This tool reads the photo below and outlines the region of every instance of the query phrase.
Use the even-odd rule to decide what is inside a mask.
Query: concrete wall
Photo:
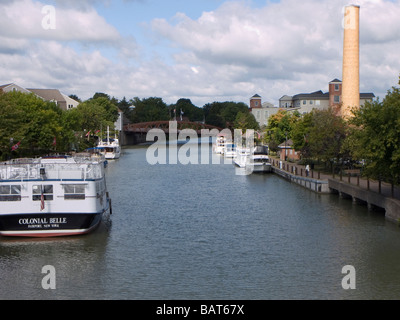
[[[396,222],[400,222],[400,201],[389,197],[387,197],[378,193],[366,190],[355,185],[351,185],[347,183],[332,179],[329,179],[328,182],[330,190],[337,192],[345,197],[351,197],[355,202],[360,201],[365,202],[370,207],[374,206],[385,210],[385,215],[387,219]]]
[[[327,194],[332,192],[329,188],[328,181],[323,180],[319,180],[307,177],[303,177],[296,175],[292,174],[288,172],[273,166],[272,169],[273,172],[286,179],[289,181],[297,184],[314,192],[321,193],[325,193]]]

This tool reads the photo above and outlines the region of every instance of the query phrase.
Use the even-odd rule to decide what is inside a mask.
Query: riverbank
[[[308,189],[315,192],[325,194],[331,193],[328,182],[327,180],[321,180],[308,177],[305,177],[294,174],[284,170],[279,167],[275,166],[272,166],[272,172],[290,181]]]
[[[370,210],[384,211],[387,219],[400,224],[400,188],[383,182],[366,179],[359,176],[353,176],[349,173],[345,177],[341,175],[330,175],[319,172],[311,171],[307,172],[305,166],[280,160],[271,156],[272,171],[276,174],[291,182],[295,183],[301,186],[319,194],[338,194],[340,197],[352,199],[354,203],[367,205]]]

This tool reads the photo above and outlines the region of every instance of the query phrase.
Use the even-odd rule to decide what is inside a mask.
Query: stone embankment
[[[279,160],[275,158],[271,158],[272,167],[272,171],[276,174],[290,181],[319,194],[338,194],[343,198],[348,198],[352,199],[354,203],[365,204],[371,210],[376,209],[385,211],[385,217],[389,220],[400,223],[400,189],[396,186],[381,182],[361,178],[352,172],[347,172],[346,176],[338,175],[332,176],[311,170],[307,172],[306,167],[304,166]]]
[[[278,166],[274,165],[272,167],[272,172],[294,183],[318,193],[331,193],[329,187],[328,180],[321,179],[321,177],[318,178],[318,174],[314,176],[314,172],[307,173],[305,169],[299,169],[303,171],[299,171],[297,166],[293,165],[280,163]]]

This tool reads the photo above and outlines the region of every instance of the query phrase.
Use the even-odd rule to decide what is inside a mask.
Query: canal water
[[[180,164],[150,165],[146,159],[146,147],[126,147],[120,159],[109,163],[107,170],[108,188],[113,201],[113,215],[105,219],[96,231],[86,236],[41,240],[0,238],[0,299],[157,299],[230,300],[333,299],[400,299],[400,227],[385,220],[383,215],[334,195],[318,195],[291,183],[273,174],[261,175],[239,175],[232,164]],[[41,269],[49,265],[54,267],[56,289],[45,290],[41,283],[46,275]],[[346,290],[342,287],[342,279],[353,274],[342,273],[342,268],[349,265],[354,267],[355,275],[351,280],[357,288]]]

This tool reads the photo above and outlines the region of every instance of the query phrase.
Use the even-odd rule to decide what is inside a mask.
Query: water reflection
[[[36,239],[32,238],[0,238],[0,299],[68,299],[91,298],[79,291],[90,285],[88,282],[104,263],[104,256],[111,229],[111,222],[106,218],[92,234],[78,237],[68,237]],[[43,278],[42,268],[47,265],[55,266],[56,272],[56,280],[57,290],[43,290],[41,282]]]
[[[233,165],[149,165],[146,160],[146,148],[126,148],[120,160],[110,163],[107,169],[109,191],[113,200],[113,214],[110,221],[106,221],[94,233],[80,237],[37,240],[16,240],[0,237],[0,299],[274,299],[398,299],[400,295],[400,271],[398,262],[400,258],[400,229],[382,216],[334,195],[318,195],[273,175],[236,176]],[[41,269],[44,265],[54,265],[57,273],[57,290],[42,290],[42,276]],[[342,269],[346,265],[353,265],[357,272],[357,289],[346,291],[341,287]]]

